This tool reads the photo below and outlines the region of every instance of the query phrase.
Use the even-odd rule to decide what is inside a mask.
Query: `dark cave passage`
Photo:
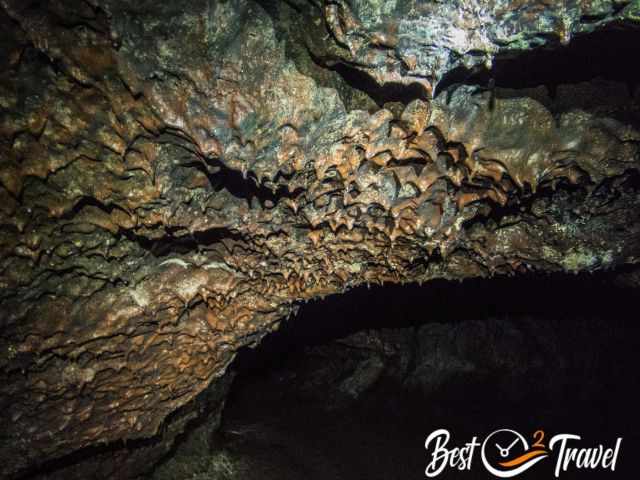
[[[302,306],[296,318],[291,319],[256,348],[241,351],[232,367],[236,376],[226,402],[220,430],[208,439],[210,463],[207,478],[290,479],[424,479],[429,456],[424,447],[425,438],[439,427],[450,430],[453,444],[462,445],[476,435],[479,439],[500,428],[511,428],[529,437],[540,428],[550,437],[558,433],[576,433],[589,445],[610,444],[622,436],[625,448],[615,472],[621,474],[634,466],[631,452],[640,445],[640,437],[634,429],[640,417],[637,411],[637,393],[640,389],[635,359],[640,346],[640,328],[633,314],[634,291],[614,284],[612,272],[592,275],[552,275],[465,281],[461,283],[437,281],[424,285],[363,287]],[[438,478],[490,478],[478,460],[470,471],[448,470]],[[548,460],[519,478],[552,478],[555,461]],[[177,456],[157,469],[155,479],[169,478],[181,464],[179,447]],[[568,471],[561,478],[602,478],[602,472]]]

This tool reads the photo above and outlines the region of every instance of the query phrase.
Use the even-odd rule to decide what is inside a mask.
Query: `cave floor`
[[[405,417],[384,409],[374,412],[363,410],[359,406],[336,412],[329,412],[318,406],[287,403],[271,404],[272,412],[266,412],[267,407],[264,403],[261,408],[253,408],[250,415],[246,415],[248,406],[237,403],[230,408],[223,426],[222,444],[232,452],[239,454],[246,460],[245,469],[238,478],[343,479],[421,478],[420,473],[423,469],[422,432],[414,425],[408,424]]]
[[[425,438],[433,430],[446,427],[452,434],[452,444],[463,445],[476,434],[480,440],[493,430],[507,426],[522,432],[532,432],[543,426],[551,426],[554,432],[577,432],[594,444],[604,443],[624,434],[626,451],[637,450],[640,439],[634,428],[639,424],[637,414],[624,424],[620,416],[627,415],[632,407],[624,406],[603,396],[569,409],[567,398],[554,405],[550,402],[520,401],[487,397],[487,392],[470,388],[464,399],[452,404],[450,397],[440,402],[427,402],[405,392],[401,395],[382,389],[372,392],[345,408],[331,409],[316,400],[310,401],[298,398],[297,393],[277,372],[272,375],[240,380],[229,397],[221,428],[208,442],[208,453],[199,453],[217,459],[199,473],[168,477],[154,477],[159,480],[167,478],[218,479],[307,480],[395,480],[425,479],[424,472],[429,459],[424,447]],[[481,466],[477,457],[470,471],[447,470],[437,478],[470,480],[493,478]],[[532,479],[553,478],[553,465],[549,463],[545,467],[522,474],[517,478]],[[633,468],[631,455],[626,455],[615,473],[609,471],[604,478],[629,478],[624,469]],[[561,479],[603,478],[602,472],[563,472]],[[177,462],[190,461],[178,458]]]

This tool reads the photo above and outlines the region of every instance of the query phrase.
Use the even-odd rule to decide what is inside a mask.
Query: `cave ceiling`
[[[636,83],[597,79],[565,86],[560,71],[552,96],[544,86],[473,84],[466,81],[534,51],[562,50],[591,35],[637,34],[640,1],[592,0],[555,1],[479,0],[190,1],[106,0],[32,2],[0,0],[0,345],[1,471],[4,476],[87,447],[159,436],[164,420],[224,374],[239,347],[253,345],[295,311],[300,302],[340,292],[362,284],[399,283],[546,272],[598,271],[636,263],[640,257],[640,90]]]

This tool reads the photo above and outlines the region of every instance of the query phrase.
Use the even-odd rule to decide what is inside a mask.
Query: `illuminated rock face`
[[[408,1],[259,2],[246,0],[182,2],[129,1],[49,2],[46,6],[1,0],[0,25],[3,31],[0,83],[0,354],[3,476],[84,448],[125,440],[156,438],[140,449],[163,451],[180,428],[161,428],[168,415],[186,405],[225,371],[239,347],[256,343],[296,309],[296,302],[342,291],[361,283],[412,282],[543,271],[594,271],[639,260],[640,90],[605,82],[581,85],[595,97],[606,91],[622,98],[607,109],[572,107],[559,87],[555,103],[532,99],[531,92],[454,85],[433,96],[451,71],[488,69],[494,61],[542,45],[552,48],[610,24],[632,29],[640,17],[638,1],[577,1],[568,9],[565,2],[459,1],[445,3]]]

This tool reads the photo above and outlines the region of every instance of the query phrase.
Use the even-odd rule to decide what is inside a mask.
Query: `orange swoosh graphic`
[[[499,463],[500,466],[505,467],[512,467],[517,466],[525,462],[530,459],[548,453],[544,450],[535,450],[526,453],[510,461],[504,462]]]

